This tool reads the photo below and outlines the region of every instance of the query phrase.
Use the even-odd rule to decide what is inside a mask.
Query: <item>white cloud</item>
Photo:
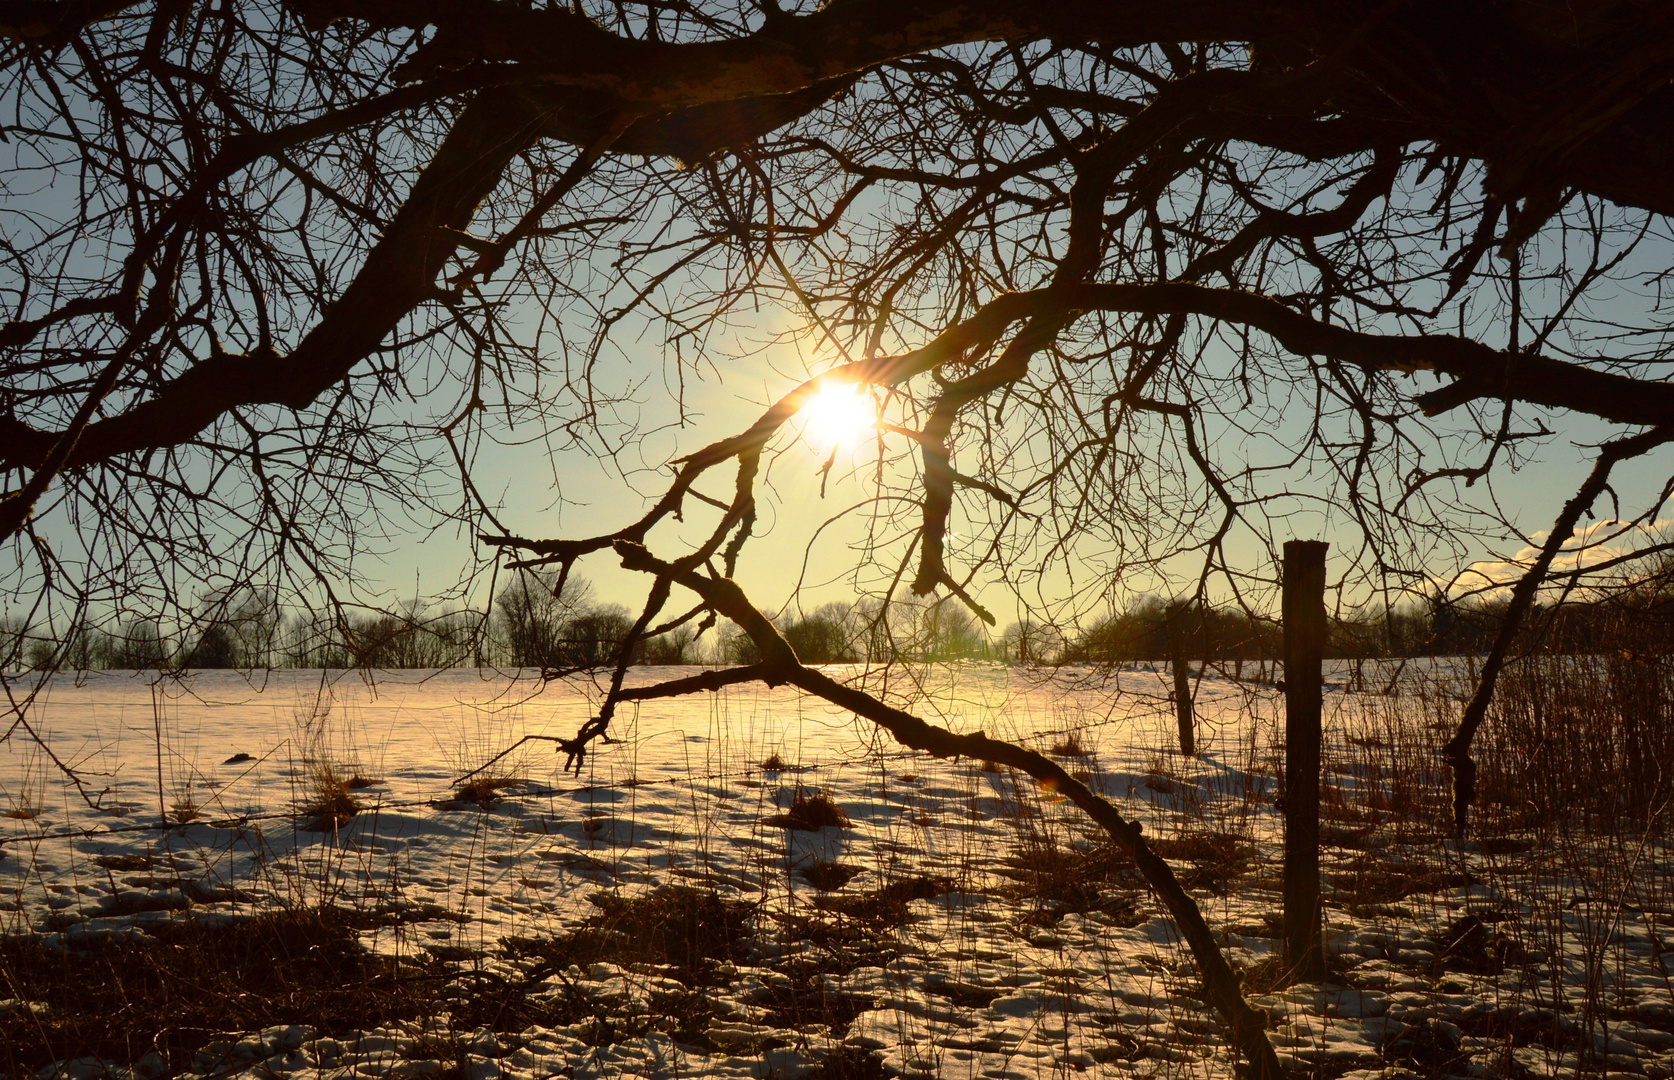
[[[1624,584],[1645,573],[1645,565],[1639,560],[1616,562],[1638,551],[1674,540],[1674,521],[1664,520],[1637,524],[1607,519],[1594,521],[1578,529],[1557,553],[1549,571],[1547,589],[1561,589],[1569,584],[1569,576],[1596,567],[1604,567],[1593,581],[1582,580],[1580,587]],[[1488,601],[1509,599],[1512,587],[1533,566],[1550,531],[1532,533],[1532,543],[1506,559],[1474,562],[1451,580],[1437,579],[1433,584],[1453,598],[1476,597]]]

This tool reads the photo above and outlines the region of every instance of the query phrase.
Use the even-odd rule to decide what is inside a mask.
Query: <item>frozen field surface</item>
[[[526,736],[571,736],[600,697],[591,683],[547,686],[499,672],[204,674],[169,681],[115,671],[54,679],[0,746],[0,919],[73,960],[111,941],[167,940],[182,927],[327,907],[348,912],[364,947],[452,985],[443,1002],[510,986],[519,1002],[497,1020],[454,1008],[353,1031],[295,1022],[213,1034],[189,1063],[151,1051],[46,1062],[40,1077],[203,1075],[260,1077],[921,1076],[1232,1076],[1218,1021],[1202,1004],[1191,958],[1131,867],[1073,808],[1009,771],[904,752],[864,720],[788,691],[747,688],[625,707],[574,774],[548,741],[525,742],[460,789],[455,782]],[[1282,819],[1274,805],[1278,699],[1270,687],[1207,675],[1196,684],[1200,755],[1178,755],[1164,677],[1125,671],[1116,686],[974,664],[886,688],[924,718],[1050,751],[1144,826],[1205,909],[1289,1066],[1313,1076],[1674,1077],[1674,877],[1666,836],[1596,860],[1582,837],[1558,860],[1524,836],[1458,844],[1370,810],[1389,726],[1424,721],[1393,698],[1328,685],[1328,739],[1352,752],[1328,779],[1325,867],[1332,983],[1274,989]],[[51,1010],[24,986],[0,986],[0,1019]],[[636,684],[690,672],[642,667]],[[50,755],[77,770],[80,791]]]

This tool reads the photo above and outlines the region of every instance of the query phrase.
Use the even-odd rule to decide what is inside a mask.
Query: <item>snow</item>
[[[27,714],[55,754],[76,766],[97,805],[89,806],[21,729],[0,744],[0,880],[5,932],[37,934],[67,951],[178,919],[236,919],[270,906],[327,903],[403,913],[401,922],[363,935],[368,948],[390,954],[464,947],[459,964],[495,965],[503,938],[561,933],[597,910],[588,898],[604,889],[637,896],[673,881],[700,884],[755,905],[758,921],[811,910],[817,894],[798,871],[835,859],[860,870],[835,896],[857,896],[920,873],[953,879],[954,891],[912,902],[883,959],[821,974],[823,993],[863,1004],[847,1032],[771,1025],[767,1006],[811,944],[767,935],[714,998],[703,1047],[658,1032],[605,1039],[596,1024],[461,1034],[469,1049],[462,1064],[430,1056],[426,1039],[446,1018],[352,1033],[288,1026],[222,1037],[199,1056],[196,1073],[246,1077],[431,1076],[457,1064],[466,1077],[797,1076],[841,1045],[877,1052],[891,1074],[940,1077],[1231,1076],[1232,1062],[1218,1023],[1197,998],[1195,967],[1153,900],[1139,896],[1136,924],[1106,906],[1046,919],[1001,871],[1001,859],[1046,836],[1065,849],[1097,840],[1075,810],[1019,777],[902,751],[866,722],[790,691],[750,687],[626,708],[573,776],[546,742],[525,743],[490,772],[515,783],[491,809],[458,800],[452,782],[527,735],[568,736],[592,713],[598,688],[469,671],[360,674],[285,671],[255,676],[209,671],[166,682],[115,671],[54,678]],[[1427,1059],[1472,1077],[1551,1075],[1582,1066],[1575,1052],[1482,1037],[1492,1025],[1589,1026],[1587,1070],[1663,1080],[1674,1075],[1674,1005],[1668,915],[1588,902],[1540,930],[1555,942],[1550,957],[1489,974],[1441,969],[1438,939],[1466,913],[1537,913],[1535,895],[1505,858],[1439,843],[1429,855],[1477,879],[1360,914],[1329,910],[1330,949],[1346,983],[1250,996],[1274,1018],[1270,1033],[1282,1059],[1336,1076],[1394,1076]],[[1199,759],[1175,755],[1165,678],[1146,669],[1123,673],[1120,694],[1077,679],[972,664],[888,690],[932,721],[1051,748],[1073,732],[1090,755],[1074,764],[1155,838],[1204,827],[1247,834],[1259,844],[1250,875],[1223,888],[1193,888],[1236,965],[1249,968],[1275,955],[1262,921],[1277,908],[1279,820],[1269,791],[1275,694],[1211,675],[1198,685]],[[662,972],[599,963],[548,982],[627,1018],[679,985]],[[300,810],[321,767],[377,782],[357,792],[364,807],[340,830],[310,830]],[[800,792],[828,792],[854,826],[796,833],[766,824]],[[152,1080],[164,1067],[154,1053],[133,1061],[62,1060],[58,1076]],[[1362,706],[1335,684],[1329,725],[1348,725]],[[631,681],[643,684],[687,672],[636,668]],[[1615,1004],[1595,1017],[1577,1004],[1604,996]],[[1328,877],[1355,853],[1327,854]],[[776,753],[790,767],[765,773],[760,764]],[[1666,874],[1666,848],[1645,853]],[[0,1010],[35,1007],[13,997]]]

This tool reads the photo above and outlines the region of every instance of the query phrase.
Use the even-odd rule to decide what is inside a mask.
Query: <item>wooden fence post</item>
[[[1283,547],[1282,604],[1285,696],[1286,706],[1284,911],[1283,922],[1286,965],[1293,979],[1319,982],[1325,975],[1319,878],[1319,806],[1322,727],[1322,663],[1326,634],[1324,596],[1327,543],[1316,541],[1289,541]]]

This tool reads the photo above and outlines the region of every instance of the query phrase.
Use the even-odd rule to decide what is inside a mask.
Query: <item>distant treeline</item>
[[[804,662],[815,664],[904,660],[920,662],[998,658],[1001,654],[980,623],[957,602],[943,601],[895,603],[884,614],[875,602],[828,603],[808,612],[783,612],[769,617]],[[587,585],[567,584],[560,594],[549,578],[526,573],[497,595],[488,635],[492,656],[502,665],[560,670],[596,666],[616,658],[633,625],[633,616],[620,605],[591,603]],[[754,662],[758,658],[753,642],[731,622],[723,620],[711,628],[689,623],[635,644],[632,661],[643,664],[729,664]]]
[[[1242,610],[1148,599],[1084,629],[1055,650],[1045,649],[1060,663],[1109,663],[1170,660],[1177,653],[1193,660],[1273,661],[1282,655],[1283,629],[1279,620],[1259,617]],[[1419,603],[1406,603],[1380,616],[1329,617],[1326,656],[1339,660],[1483,654],[1489,650],[1505,617],[1506,601],[1452,600],[1437,592]],[[1630,642],[1662,652],[1674,647],[1674,592],[1659,586],[1619,590],[1606,598],[1536,607],[1525,621],[1519,644],[1562,653],[1590,653],[1627,647]]]
[[[409,602],[395,612],[324,619],[284,612],[268,598],[253,593],[207,606],[191,629],[165,634],[154,620],[136,619],[110,627],[75,627],[65,632],[13,623],[0,626],[0,661],[10,668],[127,669],[224,668],[432,668],[490,666],[561,671],[594,668],[614,662],[634,626],[634,615],[621,605],[594,601],[587,582],[572,579],[559,591],[551,576],[524,572],[499,591],[489,613]],[[881,618],[877,606],[827,604],[810,613],[785,614],[774,619],[804,660],[811,663],[950,660],[999,657],[1002,653],[965,608],[943,601],[897,603]],[[666,665],[752,662],[754,645],[729,621],[711,628],[687,623],[635,644],[633,663]]]
[[[207,668],[440,668],[470,666],[579,670],[613,663],[635,622],[625,606],[594,601],[587,583],[572,579],[559,591],[549,576],[524,571],[498,593],[489,613],[410,602],[394,613],[321,619],[282,612],[271,599],[252,593],[208,606],[190,630],[170,636],[151,620],[134,620],[111,628],[79,627],[58,635],[15,623],[0,625],[0,660],[10,667],[90,669]],[[805,663],[933,662],[969,659],[1048,665],[1172,660],[1252,662],[1275,661],[1283,649],[1280,623],[1238,609],[1148,599],[1068,634],[1052,625],[1023,621],[994,636],[955,600],[898,600],[885,611],[875,602],[828,603],[808,612],[789,611],[769,616]],[[1438,593],[1421,603],[1402,605],[1380,618],[1332,618],[1326,654],[1349,659],[1485,653],[1504,615],[1502,603],[1449,600]],[[1540,609],[1529,619],[1527,632],[1546,650],[1579,653],[1625,648],[1674,649],[1674,589],[1641,587],[1596,600]],[[632,662],[657,665],[750,663],[758,658],[753,644],[735,625],[723,620],[717,627],[688,623],[636,643]]]

